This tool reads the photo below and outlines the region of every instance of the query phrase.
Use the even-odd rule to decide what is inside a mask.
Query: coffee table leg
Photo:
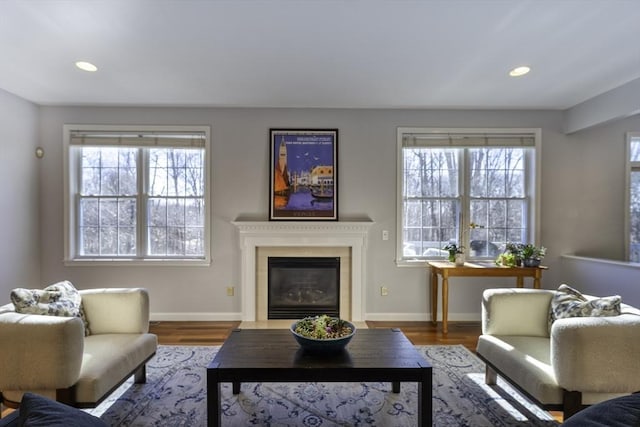
[[[423,367],[422,371],[424,371],[422,378],[419,384],[418,391],[418,425],[422,427],[431,427],[433,422],[432,417],[432,367]]]
[[[239,394],[240,392],[241,387],[241,383],[239,382],[233,382],[232,385],[232,392],[235,396],[235,394]]]
[[[401,387],[400,382],[395,381],[393,382],[392,383],[392,392],[395,393],[399,393]]]
[[[207,369],[207,423],[208,427],[217,427],[221,426],[221,418],[222,414],[221,409],[221,392],[220,387],[221,385],[218,381],[216,369]]]

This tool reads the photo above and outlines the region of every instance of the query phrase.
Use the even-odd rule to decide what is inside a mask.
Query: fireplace
[[[340,317],[340,257],[268,257],[268,319],[297,319],[309,316],[325,314],[336,317]]]
[[[369,220],[359,221],[325,221],[321,222],[311,221],[260,221],[239,220],[232,222],[238,228],[241,253],[241,320],[251,322],[267,320],[267,256],[296,256],[341,257],[340,317],[351,321],[364,321],[364,284],[366,280],[366,259],[367,235],[373,222]]]

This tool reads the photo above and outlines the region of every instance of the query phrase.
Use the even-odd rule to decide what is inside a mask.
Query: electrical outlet
[[[226,288],[227,294],[227,296],[234,296],[234,287],[232,286],[230,286]]]
[[[380,288],[380,292],[381,296],[387,296],[388,294],[388,288],[385,286],[381,286]]]
[[[382,240],[385,241],[389,240],[389,231],[387,230],[383,230],[382,233]]]

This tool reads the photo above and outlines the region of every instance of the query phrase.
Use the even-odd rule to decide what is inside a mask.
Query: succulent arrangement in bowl
[[[306,350],[321,351],[331,351],[340,350],[344,348],[355,334],[356,328],[351,322],[341,319],[324,315],[307,317],[293,323],[291,327],[291,331],[294,337],[301,346]]]

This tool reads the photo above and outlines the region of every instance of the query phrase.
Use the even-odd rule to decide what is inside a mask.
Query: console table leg
[[[392,383],[392,392],[395,393],[399,393],[400,391],[401,386],[400,382],[395,381],[393,382]]]
[[[431,301],[432,309],[431,314],[432,320],[432,324],[435,325],[437,324],[437,308],[438,286],[438,277],[436,272],[431,267],[432,272],[431,273]]]
[[[541,271],[540,269],[536,269],[534,278],[534,282],[533,285],[534,289],[540,289],[540,285]]]
[[[232,393],[235,395],[240,393],[241,385],[241,383],[239,382],[232,382]]]
[[[448,278],[443,274],[442,285],[442,315],[443,333],[446,334],[448,333]]]

